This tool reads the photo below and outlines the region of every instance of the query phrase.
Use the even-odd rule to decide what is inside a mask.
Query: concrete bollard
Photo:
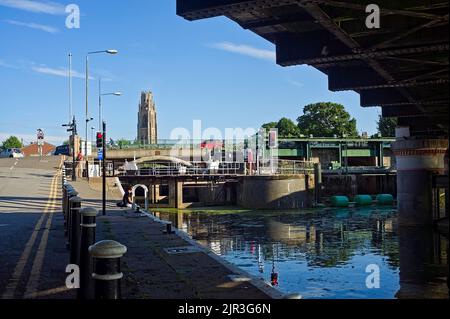
[[[127,251],[126,246],[114,241],[106,240],[97,243],[90,247],[89,251],[94,260],[94,273],[91,275],[94,280],[95,299],[121,299],[121,280],[123,276],[120,265],[120,260]]]
[[[77,196],[70,198],[70,203],[71,207],[70,212],[70,226],[69,237],[70,259],[70,264],[74,264],[79,265],[79,248],[80,240],[79,242],[80,230],[80,214],[79,214],[81,207],[82,199]]]
[[[94,282],[92,278],[93,268],[93,261],[88,248],[95,243],[96,219],[98,212],[95,208],[85,208],[80,211],[81,219],[80,258],[79,256],[80,265],[80,288],[78,291],[78,299],[87,300],[94,299]]]

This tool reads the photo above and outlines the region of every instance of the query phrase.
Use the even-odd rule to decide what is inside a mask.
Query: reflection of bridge
[[[407,0],[403,1],[377,1],[382,27],[370,29],[366,25],[368,1],[288,0],[217,0],[211,1],[177,0],[177,13],[188,20],[196,20],[224,16],[276,45],[277,63],[282,66],[311,65],[328,76],[330,91],[352,90],[359,93],[362,107],[382,106],[383,117],[398,117],[397,140],[393,146],[398,172],[398,196],[400,225],[433,225],[433,214],[442,204],[434,198],[443,191],[432,184],[435,175],[446,176],[445,195],[446,218],[450,204],[448,186],[448,166],[449,64],[448,1]]]

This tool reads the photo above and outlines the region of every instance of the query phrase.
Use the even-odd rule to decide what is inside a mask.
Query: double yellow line
[[[37,290],[44,259],[48,241],[49,233],[54,213],[56,212],[58,207],[56,197],[58,194],[58,179],[60,175],[60,171],[59,169],[53,178],[50,185],[50,194],[43,213],[36,224],[34,230],[25,246],[24,250],[21,255],[2,297],[2,299],[14,299],[17,288],[24,271],[26,265],[28,261],[37,238],[45,219],[46,215],[50,214],[45,225],[44,231],[34,260],[24,296],[26,298],[34,298]]]

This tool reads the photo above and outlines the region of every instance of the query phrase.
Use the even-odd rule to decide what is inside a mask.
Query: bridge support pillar
[[[440,139],[414,139],[407,137],[401,137],[394,143],[393,147],[397,163],[397,189],[398,197],[399,225],[412,226],[430,226],[433,224],[432,183],[432,176],[435,174],[443,174],[445,169],[445,163],[444,158],[448,148],[448,140]]]
[[[178,208],[183,208],[183,182],[178,180],[179,179],[171,179],[169,183],[169,207]]]

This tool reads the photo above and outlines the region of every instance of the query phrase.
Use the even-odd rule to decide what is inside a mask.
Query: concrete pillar
[[[413,139],[407,136],[402,138],[398,136],[397,141],[393,144],[393,148],[397,164],[397,184],[399,219],[399,225],[416,226],[429,226],[433,224],[432,207],[432,174],[444,174],[444,157],[448,147],[448,140],[440,139]],[[403,132],[399,129],[398,132]]]
[[[183,182],[176,179],[171,179],[169,182],[169,207],[174,208],[182,208],[183,206]]]

